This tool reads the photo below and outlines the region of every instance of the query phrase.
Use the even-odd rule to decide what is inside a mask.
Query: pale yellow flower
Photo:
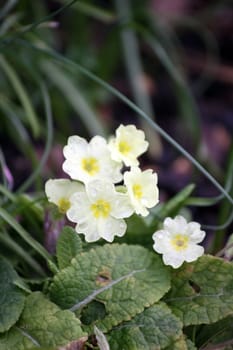
[[[85,190],[84,186],[76,181],[72,181],[68,179],[49,179],[45,184],[45,192],[49,202],[51,202],[58,206],[60,212],[65,214],[70,207],[70,197],[76,192],[84,191]]]
[[[186,219],[181,216],[176,216],[174,219],[170,218],[166,218],[164,222],[164,226],[162,230],[155,232],[152,237],[154,241],[153,247],[155,251],[162,254],[163,261],[165,265],[170,265],[174,268],[178,268],[182,265],[184,261],[191,262],[197,260],[204,252],[204,248],[198,244],[203,240],[205,236],[205,232],[200,229],[200,224],[196,222],[191,222],[187,223]]]
[[[110,151],[109,150],[105,139],[100,136],[96,136],[91,139],[89,143],[83,138],[74,135],[68,138],[68,144],[64,147],[63,152],[66,159],[63,165],[63,170],[73,179],[86,183],[95,179],[107,179],[114,183],[120,182],[122,178],[121,169],[122,165],[118,163],[111,159]]]
[[[135,125],[129,125],[125,126],[121,124],[116,131],[116,137],[111,138],[109,142],[109,148],[111,152],[112,159],[118,162],[123,161],[126,166],[137,166],[139,163],[137,158],[147,150],[149,144],[145,139],[145,135],[143,131],[136,128]]]
[[[102,238],[112,243],[114,236],[123,236],[126,230],[126,224],[123,218],[126,218],[132,215],[133,211],[127,195],[122,193],[116,192],[114,185],[109,180],[94,180],[87,183],[86,188],[86,192],[75,193],[71,198],[71,206],[67,213],[67,217],[73,222],[77,223],[76,229],[77,233],[84,233],[86,242],[92,242]]]
[[[151,208],[155,206],[159,201],[158,196],[159,191],[157,185],[157,174],[150,169],[142,171],[137,167],[132,167],[131,170],[124,173],[124,182],[126,186],[131,203],[136,213],[146,217],[150,213],[146,208]]]

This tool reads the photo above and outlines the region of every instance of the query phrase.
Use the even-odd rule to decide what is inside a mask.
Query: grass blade
[[[96,116],[89,106],[81,92],[65,74],[57,67],[48,61],[43,61],[41,65],[42,69],[58,89],[60,89],[63,94],[69,102],[80,117],[82,121],[92,136],[93,135],[100,135],[104,136],[106,134],[103,128],[101,123]]]
[[[0,217],[6,222],[19,234],[22,239],[26,242],[38,253],[47,261],[50,261],[51,259],[50,255],[41,244],[32,237],[13,217],[2,208],[0,208]]]
[[[73,7],[75,9],[90,17],[92,17],[96,19],[106,23],[111,23],[115,21],[115,17],[114,13],[111,12],[92,4],[84,2],[85,1],[76,1]],[[58,0],[63,3],[64,3],[64,0]]]
[[[25,110],[25,113],[27,117],[28,122],[32,130],[34,136],[37,137],[39,134],[40,129],[39,124],[37,117],[35,113],[29,97],[24,87],[15,71],[11,66],[5,59],[3,55],[0,55],[0,65],[10,81],[15,91]]]
[[[13,240],[7,233],[8,232],[2,232],[4,233],[0,234],[0,241],[4,244],[14,252],[31,267],[31,268],[42,276],[45,276],[45,273],[41,267],[35,259],[24,249]]]

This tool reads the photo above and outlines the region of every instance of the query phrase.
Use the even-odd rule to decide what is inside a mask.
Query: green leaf
[[[156,302],[167,292],[170,286],[170,269],[163,265],[159,256],[139,246],[121,245],[116,244],[108,245],[107,245],[82,253],[71,261],[71,265],[58,273],[55,277],[50,289],[50,296],[52,300],[63,308],[70,308],[72,311],[81,310],[94,300],[104,304],[106,314],[105,318],[96,322],[96,325],[104,332],[105,332],[121,322],[130,320],[131,318]]]
[[[15,284],[16,281],[19,280],[19,277],[15,271],[9,263],[4,259],[0,256],[0,315],[0,332],[5,332],[16,323],[19,318],[24,306],[25,297],[25,293],[19,288]]]
[[[164,349],[166,350],[197,350],[197,349],[193,343],[193,342],[188,339],[183,335],[178,339],[175,342],[169,346]]]
[[[192,264],[185,264],[179,269],[173,272],[172,287],[165,300],[172,309],[175,314],[182,320],[185,326],[191,325],[208,324],[216,322],[229,315],[233,315],[233,264],[212,256],[205,255]]]
[[[110,339],[109,341],[111,350],[116,350],[120,349],[129,350],[142,350],[162,349],[174,343],[182,334],[182,324],[178,318],[172,314],[171,310],[163,303],[159,303],[147,309],[146,309],[132,320],[124,323],[110,333]]]
[[[36,343],[28,337],[23,335],[22,331],[16,327],[12,327],[8,332],[1,334],[0,335],[0,350],[22,350],[35,349],[35,345],[37,350],[39,348],[38,347]]]
[[[187,349],[188,350],[197,350],[196,346],[195,345],[190,339],[186,339]],[[179,350],[178,347],[177,350]],[[174,350],[176,349],[171,349]],[[181,349],[183,350],[183,348]]]
[[[9,350],[25,350],[30,349],[36,346],[54,347],[68,344],[71,340],[77,340],[84,337],[86,338],[86,334],[82,331],[79,319],[77,319],[73,313],[67,310],[64,311],[50,301],[40,292],[35,292],[27,297],[24,310],[16,327],[12,329],[7,333],[3,334],[0,338],[0,350],[6,349]]]
[[[57,247],[56,251],[57,255],[58,263],[59,268],[62,269],[70,265],[71,260],[77,255],[81,253],[82,251],[82,242],[80,238],[73,228],[66,226],[62,231],[60,235],[57,243]]]

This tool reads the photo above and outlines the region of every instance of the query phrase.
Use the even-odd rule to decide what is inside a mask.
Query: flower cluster
[[[158,202],[157,174],[150,169],[140,170],[138,158],[149,148],[143,130],[139,130],[133,125],[120,125],[116,131],[115,136],[111,137],[109,141],[100,136],[93,137],[89,143],[83,138],[78,136],[72,136],[68,138],[68,142],[63,151],[65,159],[63,166],[64,172],[68,174],[71,179],[49,179],[45,185],[45,191],[49,201],[57,205],[61,213],[65,213],[68,219],[76,224],[75,228],[77,233],[84,234],[86,242],[94,242],[101,238],[109,242],[113,242],[115,235],[120,237],[125,234],[127,227],[124,219],[135,213],[144,217],[149,214],[149,209],[155,206]],[[152,237],[154,241],[153,247],[156,252],[162,254],[162,258],[165,265],[170,265],[174,268],[180,267],[184,261],[192,262],[202,255],[205,249],[197,244],[204,240],[205,232],[200,230],[200,225],[195,222],[188,223],[181,215],[174,218],[166,218],[162,229],[154,233]]]
[[[63,171],[70,176],[71,180],[67,179],[51,179],[46,182],[45,191],[49,201],[57,205],[60,211],[66,214],[69,220],[76,223],[76,231],[85,235],[86,242],[92,242],[102,238],[112,243],[114,236],[123,236],[126,231],[126,224],[124,218],[129,218],[134,212],[145,217],[149,214],[148,208],[155,206],[158,202],[157,174],[150,169],[142,171],[139,167],[138,157],[146,151],[148,147],[148,143],[142,130],[138,130],[134,125],[120,125],[116,131],[115,137],[110,138],[108,143],[102,136],[96,136],[91,139],[89,143],[83,138],[78,136],[73,136],[69,137],[68,142],[63,151],[65,159],[63,166]],[[128,170],[123,173],[122,169],[125,166]],[[123,186],[119,184],[123,181]]]

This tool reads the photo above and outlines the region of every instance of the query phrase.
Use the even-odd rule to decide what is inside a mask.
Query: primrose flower
[[[86,192],[79,192],[74,194],[71,198],[71,206],[67,213],[67,216],[70,221],[77,223],[76,229],[77,233],[83,233],[87,242],[92,242],[96,241],[100,238],[103,238],[109,242],[113,241],[115,235],[120,237],[123,236],[126,230],[126,222],[122,219],[128,217],[133,214],[133,209],[129,202],[128,196],[125,194],[117,192],[114,186],[110,181],[97,179],[87,183],[86,186]]]
[[[85,189],[83,185],[82,184],[75,181],[72,181],[68,179],[49,179],[45,184],[45,192],[49,202],[51,202],[58,206],[60,212],[65,214],[70,207],[70,197],[76,192],[84,191]]]
[[[85,139],[75,135],[68,138],[68,144],[64,147],[63,152],[66,159],[63,165],[63,170],[73,179],[81,181],[85,183],[91,180],[99,178],[105,178],[110,180],[111,182],[116,183],[122,180],[121,168],[121,164],[118,163],[111,159],[110,151],[109,150],[105,139],[100,136],[96,136],[91,139],[89,144]]]
[[[137,158],[147,150],[149,144],[145,139],[145,135],[143,131],[138,129],[133,125],[129,125],[125,126],[120,124],[116,131],[116,137],[111,138],[109,142],[109,148],[111,152],[112,159],[118,162],[124,161],[126,166],[137,166],[139,163]]]
[[[177,216],[173,219],[169,217],[165,219],[163,229],[158,231],[154,233],[152,237],[154,241],[153,249],[157,252],[163,254],[163,261],[165,265],[170,265],[174,268],[178,268],[182,265],[184,261],[189,262],[195,261],[197,259],[204,253],[204,247],[197,245],[205,238],[205,232],[200,229],[200,224],[196,222],[191,222],[187,223],[186,219],[181,216]]]
[[[143,216],[147,216],[150,212],[145,208],[151,208],[158,203],[158,195],[157,178],[157,174],[152,172],[151,168],[142,172],[139,167],[132,167],[130,171],[126,171],[124,174],[124,182],[126,186],[130,200],[132,205],[135,210],[136,214],[139,214]]]

